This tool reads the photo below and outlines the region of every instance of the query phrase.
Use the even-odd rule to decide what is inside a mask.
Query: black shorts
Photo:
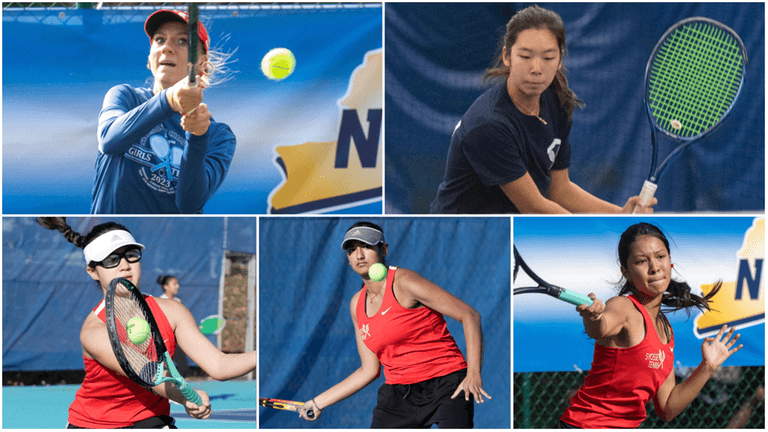
[[[474,400],[470,394],[470,400],[466,402],[464,391],[460,392],[455,399],[450,399],[466,375],[466,368],[448,375],[413,384],[382,385],[378,392],[377,405],[374,410],[371,428],[430,428],[434,423],[439,428],[473,428]]]
[[[161,415],[148,418],[140,421],[136,423],[131,426],[123,427],[126,428],[149,429],[178,429],[175,425],[175,421],[172,417],[168,416]],[[84,429],[84,428],[73,425],[70,423],[67,424],[67,429]]]
[[[570,424],[564,422],[564,421],[561,420],[557,423],[556,428],[557,429],[579,429],[579,428]]]

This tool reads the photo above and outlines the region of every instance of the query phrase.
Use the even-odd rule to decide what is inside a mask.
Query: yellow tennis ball
[[[148,323],[140,317],[135,317],[130,319],[126,325],[126,330],[129,338],[133,343],[138,345],[145,341],[149,337],[150,333],[150,327]]]
[[[296,60],[292,52],[285,48],[276,48],[269,51],[264,57],[261,64],[261,69],[265,76],[272,80],[281,80],[292,74],[295,69]]]
[[[376,263],[370,266],[368,274],[370,279],[376,282],[382,281],[386,278],[387,274],[387,269],[382,263]]]

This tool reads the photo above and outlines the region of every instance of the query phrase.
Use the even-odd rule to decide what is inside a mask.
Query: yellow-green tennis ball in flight
[[[382,263],[376,263],[370,266],[368,274],[370,279],[376,282],[383,281],[386,277],[387,273],[387,269]]]
[[[276,48],[269,51],[264,57],[261,64],[261,69],[265,76],[272,80],[281,80],[292,74],[295,69],[296,60],[292,52],[285,48]]]
[[[138,345],[145,341],[149,337],[150,333],[150,327],[148,323],[140,317],[135,317],[130,319],[126,325],[126,330],[129,338],[133,343]]]

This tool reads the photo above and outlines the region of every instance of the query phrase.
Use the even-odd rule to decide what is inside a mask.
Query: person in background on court
[[[162,276],[159,276],[157,280],[158,284],[160,285],[164,293],[160,295],[160,298],[170,299],[175,301],[182,302],[178,295],[180,286],[179,282],[177,278],[171,275],[166,275]]]
[[[180,303],[182,303],[181,299],[177,296],[179,292],[180,285],[178,279],[171,275],[166,275],[162,276],[159,276],[157,280],[163,291],[159,298],[174,300]],[[183,376],[189,376],[190,370],[185,353],[179,347],[174,354],[172,359],[176,366],[179,373]]]
[[[68,429],[87,428],[103,429],[120,428],[175,428],[168,400],[172,400],[185,407],[186,412],[193,418],[204,419],[211,415],[211,406],[207,392],[195,389],[201,399],[201,407],[187,400],[175,386],[167,382],[149,389],[140,386],[127,377],[112,350],[107,329],[104,301],[108,285],[115,278],[124,277],[140,289],[142,271],[141,260],[144,246],[137,242],[126,227],[112,221],[94,226],[87,234],[76,233],[63,217],[41,217],[36,220],[44,228],[57,231],[76,247],[83,249],[85,264],[84,271],[95,281],[103,297],[85,319],[80,335],[85,371],[85,378],[69,408]],[[253,371],[256,367],[256,352],[224,354],[201,334],[191,313],[179,302],[145,295],[169,352],[172,356],[177,346],[184,348],[203,371],[218,380],[229,380]]]
[[[676,384],[674,369],[674,337],[672,327],[661,308],[663,304],[668,312],[683,310],[689,313],[692,308],[711,310],[709,302],[720,289],[723,283],[717,281],[712,291],[703,297],[691,293],[691,287],[685,282],[673,280],[669,243],[661,229],[649,223],[638,223],[627,228],[621,236],[618,247],[619,263],[624,282],[618,295],[604,303],[591,292],[592,305],[583,304],[575,308],[582,318],[587,335],[595,340],[594,358],[588,375],[559,421],[556,428],[636,428],[646,419],[646,404],[652,399],[659,417],[667,423],[680,414],[696,397],[718,368],[733,354],[741,349],[743,345],[734,346],[740,335],[723,325],[715,337],[706,337],[701,347],[702,361],[684,382]]]
[[[199,53],[197,86],[189,89],[188,66],[188,26],[186,13],[172,10],[159,10],[149,16],[144,27],[150,41],[150,50],[147,66],[153,76],[152,87],[135,88],[127,84],[118,85],[110,89],[105,97],[98,121],[98,155],[96,159],[91,214],[198,214],[224,180],[235,153],[236,137],[226,124],[214,121],[207,106],[203,101],[203,90],[215,83],[214,74],[223,70],[230,55],[209,50],[210,41],[203,23],[198,23]]]
[[[414,271],[390,266],[385,278],[376,282],[367,273],[373,264],[384,263],[388,248],[381,227],[368,222],[358,222],[348,230],[341,245],[354,272],[361,276],[363,287],[350,301],[350,311],[356,335],[357,346],[362,365],[344,380],[304,404],[299,413],[306,420],[315,421],[332,405],[358,392],[377,378],[383,364],[386,381],[379,389],[377,403],[373,413],[371,428],[427,428],[434,424],[441,428],[473,428],[474,402],[484,403],[484,397],[491,398],[482,387],[483,338],[480,315],[476,310]],[[467,355],[466,360],[449,332],[443,314],[463,323]],[[307,416],[311,409],[313,417]]]
[[[630,197],[623,207],[599,199],[572,182],[569,177],[571,150],[569,139],[573,110],[584,105],[568,86],[563,61],[565,55],[565,27],[558,14],[537,6],[531,6],[516,13],[507,24],[506,32],[501,41],[501,52],[495,66],[486,72],[486,79],[501,79],[475,101],[453,131],[443,180],[431,205],[431,214],[473,214],[531,213],[542,214],[571,213],[632,213],[638,206],[637,213],[651,213],[658,200],[652,199],[644,208],[639,196]]]

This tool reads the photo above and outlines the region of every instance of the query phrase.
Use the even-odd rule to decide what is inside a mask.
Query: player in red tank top
[[[596,341],[594,362],[585,383],[574,397],[557,426],[563,428],[637,428],[646,417],[645,404],[652,398],[659,418],[668,422],[682,412],[695,398],[719,366],[743,345],[733,348],[740,335],[724,326],[715,337],[707,337],[702,344],[702,362],[684,382],[676,384],[673,366],[673,354],[674,340],[671,326],[661,310],[662,304],[670,311],[692,308],[709,309],[709,301],[721,287],[719,281],[711,292],[704,297],[693,294],[687,283],[672,280],[669,242],[661,230],[652,224],[641,223],[630,226],[622,235],[618,247],[622,275],[625,281],[619,295],[604,303],[590,294],[594,302],[591,306],[581,305],[576,309],[582,317],[587,334]]]
[[[174,428],[167,398],[183,405],[190,416],[199,419],[208,418],[212,412],[208,396],[204,391],[197,390],[203,404],[199,406],[186,400],[176,387],[167,383],[153,387],[151,391],[137,385],[127,378],[114,355],[108,338],[103,309],[98,307],[85,318],[80,337],[86,369],[86,377],[70,409],[68,428],[110,428],[135,426],[145,428],[168,426]],[[144,246],[138,243],[125,226],[112,222],[96,225],[86,236],[75,232],[66,222],[65,218],[39,218],[37,222],[44,227],[61,232],[67,240],[84,251],[87,273],[99,286],[104,294],[111,279],[124,277],[139,286],[141,278],[141,252]],[[191,313],[179,302],[167,299],[149,298],[148,303],[153,310],[162,334],[168,337],[167,346],[170,352],[180,345],[204,371],[217,380],[233,379],[256,369],[256,353],[224,354],[201,334]],[[112,387],[106,388],[104,383],[109,383]]]
[[[378,403],[373,413],[372,427],[404,428],[425,427],[436,424],[441,428],[473,427],[473,398],[478,404],[491,397],[483,390],[481,375],[483,344],[480,316],[473,308],[412,270],[391,267],[384,281],[373,281],[367,274],[372,264],[384,262],[388,248],[381,228],[374,224],[363,222],[353,225],[347,232],[341,247],[346,251],[350,266],[363,280],[363,289],[351,299],[350,310],[357,337],[357,344],[362,366],[347,378],[304,404],[299,414],[306,420],[316,421],[324,409],[356,393],[377,378],[383,364],[387,382],[379,389]],[[467,347],[466,362],[447,330],[443,314],[463,323]],[[306,416],[309,409],[314,411],[313,419]]]

